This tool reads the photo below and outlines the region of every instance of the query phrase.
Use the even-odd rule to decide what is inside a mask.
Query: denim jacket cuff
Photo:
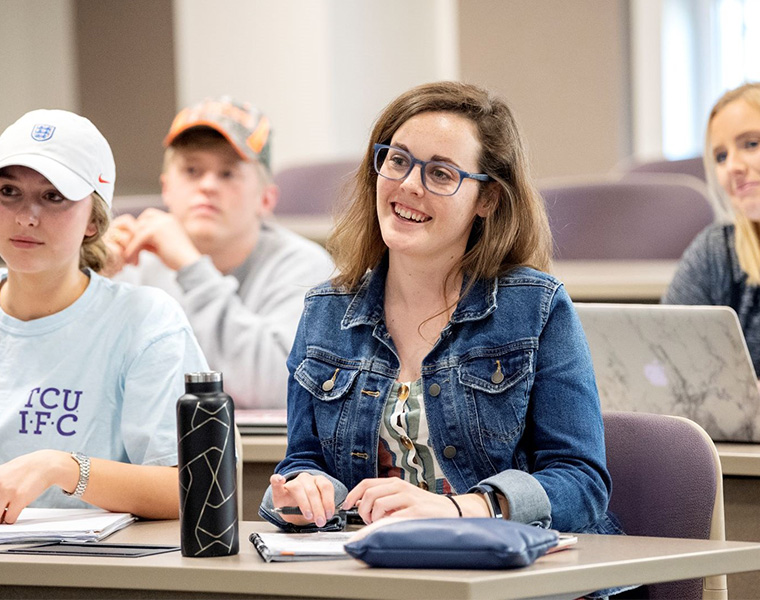
[[[305,532],[321,530],[330,530],[342,529],[343,524],[337,515],[330,519],[323,528],[317,528],[313,523],[301,526],[291,524],[282,519],[280,515],[273,510],[273,508],[271,484],[267,489],[261,503],[258,513],[263,519],[284,530],[290,532]],[[282,475],[288,480],[292,479],[301,473],[306,472],[315,476],[320,475],[324,476],[333,484],[335,496],[335,505],[340,506],[345,499],[348,493],[347,489],[340,481],[321,471],[308,469],[306,470],[293,471]]]
[[[551,527],[551,504],[546,492],[539,482],[531,475],[520,470],[513,469],[499,473],[480,482],[480,484],[490,485],[506,498],[509,508],[509,519],[518,522],[547,528]]]

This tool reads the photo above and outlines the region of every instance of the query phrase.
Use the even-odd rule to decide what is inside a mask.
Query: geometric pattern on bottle
[[[183,433],[178,442],[181,468],[179,474],[180,485],[182,552],[185,556],[205,557],[230,555],[238,552],[238,532],[236,474],[234,432],[234,405],[230,402],[222,402],[200,399],[196,402],[183,402],[178,418],[183,421]]]

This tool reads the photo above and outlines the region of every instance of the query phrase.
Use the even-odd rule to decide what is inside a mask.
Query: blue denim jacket
[[[620,531],[605,515],[612,483],[606,467],[603,425],[593,369],[585,337],[571,302],[559,280],[531,268],[519,268],[496,280],[479,280],[459,303],[438,341],[421,365],[430,443],[444,474],[456,493],[465,493],[480,482],[490,484],[508,499],[510,519],[565,531],[611,533]],[[399,372],[399,360],[383,319],[386,266],[382,266],[367,275],[357,291],[349,292],[326,283],[309,292],[288,365],[290,373],[288,393],[288,450],[275,471],[289,478],[303,471],[326,475],[334,483],[337,504],[360,480],[378,476],[378,444],[382,410]],[[263,499],[260,516],[284,528],[293,529],[272,512],[271,488]]]

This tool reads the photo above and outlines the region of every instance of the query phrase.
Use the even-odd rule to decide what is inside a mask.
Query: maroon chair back
[[[619,518],[625,532],[629,535],[709,539],[718,481],[712,447],[692,422],[670,416],[628,412],[603,412],[607,455],[607,464],[612,478],[613,486],[609,509]],[[702,579],[682,581],[649,585],[642,589],[642,598],[673,598],[702,600]]]
[[[280,187],[280,198],[275,209],[275,214],[286,216],[304,215],[317,216],[332,215],[345,185],[349,183],[359,164],[359,159],[353,160],[337,161],[291,167],[278,172],[274,177],[274,182]]]
[[[578,259],[583,260],[601,259],[622,260],[649,259],[678,259],[697,234],[714,220],[713,210],[703,185],[692,183],[692,178],[669,176],[643,176],[616,181],[608,180],[557,186],[543,186],[541,192],[545,201],[555,246],[554,258],[560,260]]]
[[[691,158],[676,160],[661,160],[644,162],[635,164],[626,170],[630,173],[659,173],[682,174],[688,175],[696,177],[704,182],[706,178],[703,160],[701,156]]]

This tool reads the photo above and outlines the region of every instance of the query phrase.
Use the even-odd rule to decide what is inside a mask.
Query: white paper
[[[49,541],[64,541],[87,542],[99,541],[116,531],[125,527],[135,520],[134,516],[128,513],[114,513],[99,509],[62,509],[24,508],[15,524],[0,524],[0,543],[17,543]]]

